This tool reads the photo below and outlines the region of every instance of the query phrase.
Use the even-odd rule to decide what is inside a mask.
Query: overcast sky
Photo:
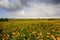
[[[42,18],[48,17],[46,18],[50,17],[49,18],[53,17],[51,18],[55,17],[60,18],[60,0],[0,0],[0,19],[1,17],[6,18],[39,18],[44,17]]]

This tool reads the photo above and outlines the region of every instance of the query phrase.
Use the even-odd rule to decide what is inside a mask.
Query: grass
[[[52,20],[46,20],[48,19],[44,20],[39,19],[41,20],[35,19],[36,20],[31,19],[33,20],[24,19],[26,20],[12,20],[14,19],[10,20],[3,22],[4,21],[0,22],[0,40],[60,40],[60,20],[54,20],[56,19]]]

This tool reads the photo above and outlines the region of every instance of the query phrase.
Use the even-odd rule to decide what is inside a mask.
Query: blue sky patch
[[[11,3],[12,3],[13,0],[7,0]]]

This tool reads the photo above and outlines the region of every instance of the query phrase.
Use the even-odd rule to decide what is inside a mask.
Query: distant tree
[[[4,21],[3,17],[2,19],[1,17],[0,21]]]
[[[8,18],[0,18],[0,21],[8,21]]]
[[[5,21],[8,21],[8,18],[5,18]]]

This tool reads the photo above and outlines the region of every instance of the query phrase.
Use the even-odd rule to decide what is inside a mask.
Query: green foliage
[[[2,39],[4,37],[5,39],[4,40],[54,40],[58,38],[55,38],[55,37],[58,37],[58,36],[60,37],[59,34],[60,34],[60,20],[50,20],[49,22],[48,20],[41,20],[41,19],[39,20],[39,19],[37,20],[36,18],[34,21],[33,19],[27,20],[27,19],[21,19],[19,22],[18,20],[10,20],[8,21],[7,17],[6,19],[2,19],[2,20],[6,20],[6,22],[0,22],[0,40],[2,40]],[[51,38],[51,35],[53,35],[53,37]],[[55,38],[55,39],[54,38]]]

